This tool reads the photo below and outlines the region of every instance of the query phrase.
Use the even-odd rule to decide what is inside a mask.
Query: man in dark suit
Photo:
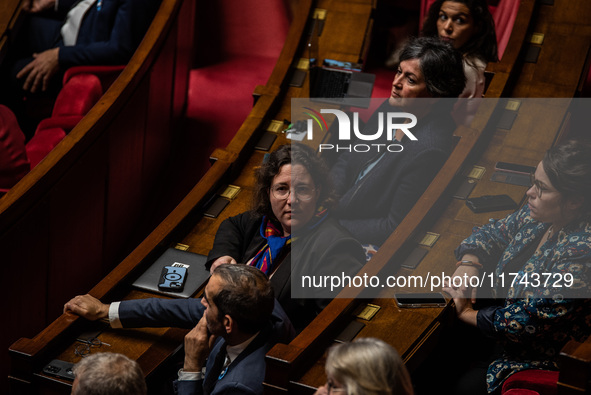
[[[4,87],[0,94],[0,101],[14,111],[27,139],[31,138],[39,121],[49,116],[55,100],[60,89],[63,75],[69,67],[84,65],[122,65],[127,64],[142,39],[158,8],[161,0],[24,0],[24,9],[32,14],[23,25],[2,66],[0,84]]]
[[[22,86],[24,90],[34,92],[47,89],[52,78],[60,70],[79,65],[109,65],[126,64],[136,49],[152,19],[160,0],[32,0],[27,0],[24,7],[35,15],[26,28],[26,41],[24,57],[18,60],[13,68],[17,78],[23,82]]]
[[[64,311],[70,311],[91,320],[109,317],[112,327],[173,327],[194,328],[185,336],[185,356],[184,367],[179,372],[179,379],[174,382],[177,394],[262,394],[265,371],[265,354],[277,342],[289,342],[294,336],[295,332],[288,318],[274,298],[271,286],[265,274],[255,268],[245,265],[223,264],[214,271],[205,289],[203,299],[154,299],[133,300],[104,304],[90,295],[77,296],[64,305]]]

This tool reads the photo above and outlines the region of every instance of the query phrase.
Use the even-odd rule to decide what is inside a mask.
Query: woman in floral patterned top
[[[453,297],[458,318],[464,323],[475,326],[485,335],[496,338],[502,346],[503,353],[489,365],[486,375],[486,385],[489,393],[500,391],[503,382],[510,374],[527,369],[546,369],[557,370],[556,362],[561,349],[570,339],[582,341],[591,333],[591,300],[590,296],[591,264],[591,145],[571,140],[549,150],[532,177],[532,187],[527,191],[528,205],[501,220],[494,220],[478,229],[455,250],[459,262],[451,282],[442,289]],[[495,282],[492,291],[492,297],[505,299],[502,305],[475,310],[472,304],[476,301],[477,289],[452,281],[456,277],[487,275],[493,271]]]

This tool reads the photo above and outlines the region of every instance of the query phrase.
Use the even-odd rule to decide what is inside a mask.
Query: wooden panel
[[[4,350],[20,337],[33,335],[41,330],[47,323],[46,315],[48,266],[42,265],[35,265],[30,262],[42,261],[49,253],[50,248],[49,219],[49,205],[47,201],[41,201],[28,214],[36,221],[31,221],[28,216],[14,226],[11,233],[5,237],[0,238],[0,250],[2,254],[3,278],[6,282],[0,291],[3,309],[8,319],[4,320],[2,332],[3,333],[1,346]],[[9,364],[8,357],[4,352],[0,357],[0,370],[7,372]],[[6,375],[2,375],[0,386],[5,387]]]
[[[76,293],[86,293],[103,273],[102,266],[102,248],[104,233],[104,218],[107,172],[107,146],[106,137],[94,144],[92,150],[82,157],[63,179],[52,188],[49,198],[50,216],[50,262],[47,279],[48,286],[47,295],[47,314],[48,322],[52,321],[62,313],[64,304],[70,297],[74,289]]]
[[[175,45],[177,37],[176,25],[167,37],[161,53],[150,71],[149,80],[149,92],[147,106],[145,113],[146,123],[144,142],[144,161],[142,167],[142,191],[145,197],[149,194],[153,186],[154,176],[162,173],[165,160],[170,153],[170,141],[177,132],[172,127],[172,103],[174,83],[175,57]],[[164,129],[168,133],[161,133]]]
[[[184,0],[182,6],[177,26],[177,41],[175,59],[175,74],[174,97],[172,105],[173,119],[179,119],[183,115],[186,108],[189,83],[189,74],[192,62],[194,49],[194,33],[196,5],[194,0]]]
[[[144,138],[146,123],[144,111],[147,107],[149,87],[149,82],[146,77],[140,84],[130,99],[125,111],[118,114],[109,128],[109,146],[107,206],[105,225],[104,259],[107,264],[103,271],[104,276],[114,265],[130,251],[121,251],[122,246],[126,244],[134,230],[134,224],[138,222],[143,209],[142,188],[141,190],[142,180],[138,175],[142,173]]]

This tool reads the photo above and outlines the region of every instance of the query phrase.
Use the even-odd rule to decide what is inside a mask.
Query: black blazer
[[[275,302],[274,310],[267,326],[239,356],[230,364],[226,373],[223,378],[217,381],[212,394],[220,394],[224,393],[253,395],[262,393],[265,374],[265,355],[270,348],[278,342],[287,344],[294,338],[295,332],[292,325],[279,304]],[[175,299],[171,300],[155,298],[122,301],[119,307],[119,317],[123,327],[177,327],[189,329],[194,327],[203,315],[205,308],[199,299]],[[203,380],[198,381],[175,381],[175,388],[178,394],[203,394]],[[216,356],[226,341],[220,338],[213,347],[207,361],[206,372],[210,371]]]
[[[346,274],[352,277],[360,270],[365,262],[365,255],[360,243],[332,218],[328,217],[311,230],[300,235],[291,245],[291,252],[280,264],[271,277],[276,297],[299,333],[338,293],[339,289],[331,291],[325,288],[301,288],[302,276],[307,275],[321,276]],[[231,256],[239,263],[246,263],[264,246],[265,240],[260,234],[262,218],[250,211],[222,221],[215,238],[214,245],[208,256],[206,267],[209,268],[214,260],[225,255]]]
[[[456,125],[447,110],[437,108],[432,110],[428,115],[418,118],[417,125],[410,131],[418,138],[415,142],[405,136],[400,143],[404,147],[402,152],[386,152],[377,164],[357,183],[357,178],[366,165],[374,161],[379,154],[376,150],[365,152],[341,152],[331,170],[331,175],[336,191],[341,197],[334,215],[345,228],[362,243],[368,243],[380,245],[385,241],[403,219],[421,195],[425,191],[452,151],[452,135]],[[366,135],[378,130],[378,112],[396,112],[402,110],[390,106],[387,99],[374,113],[365,127]],[[391,144],[395,142],[385,140],[386,133],[382,133],[385,139],[372,143]]]

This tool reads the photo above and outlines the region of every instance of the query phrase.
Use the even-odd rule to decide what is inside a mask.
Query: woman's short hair
[[[143,395],[147,393],[147,389],[143,373],[137,362],[122,354],[109,352],[102,352],[87,356],[75,365],[73,370],[76,376],[77,383],[74,387],[72,395],[101,395],[105,394],[118,395]]]
[[[458,50],[466,57],[477,57],[486,62],[494,62],[498,61],[498,51],[496,34],[494,21],[487,4],[487,0],[436,0],[429,9],[420,35],[427,37],[438,37],[437,22],[441,6],[445,1],[451,1],[464,4],[469,9],[476,28],[474,35]]]
[[[581,209],[583,215],[591,215],[591,143],[577,140],[569,140],[551,148],[545,155],[542,161],[542,165],[547,176],[555,189],[561,193],[564,202],[564,198],[583,198],[583,203]]]
[[[413,59],[418,59],[420,63],[420,67],[424,77],[428,92],[434,97],[445,97],[454,98],[459,96],[465,88],[466,80],[464,72],[463,62],[461,54],[457,51],[449,44],[437,38],[429,37],[411,38],[404,47],[400,55],[400,62]]]
[[[267,161],[255,171],[256,181],[253,202],[253,211],[261,215],[265,215],[270,218],[274,218],[270,203],[269,194],[273,179],[279,172],[282,166],[289,164],[297,165],[301,165],[308,171],[312,178],[316,188],[321,188],[317,205],[321,205],[328,208],[333,205],[335,200],[332,185],[330,181],[328,169],[323,160],[318,157],[314,149],[303,144],[299,143],[293,143],[280,146],[278,149],[271,153]]]
[[[341,343],[330,348],[325,366],[327,375],[332,377],[344,386],[348,395],[407,395],[414,394],[408,371],[396,350],[382,340],[374,338],[359,338],[350,343]]]

